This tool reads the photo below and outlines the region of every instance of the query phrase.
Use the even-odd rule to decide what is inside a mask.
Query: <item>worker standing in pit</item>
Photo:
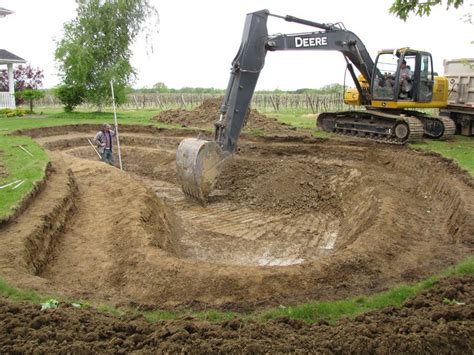
[[[98,150],[101,155],[101,160],[113,166],[114,162],[112,148],[112,139],[115,135],[115,132],[111,129],[111,125],[106,123],[102,125],[102,130],[97,133],[92,141],[97,145]]]

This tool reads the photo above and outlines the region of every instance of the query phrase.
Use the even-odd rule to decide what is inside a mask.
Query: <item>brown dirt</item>
[[[420,280],[472,254],[474,246],[474,190],[471,178],[451,162],[434,155],[407,149],[349,140],[319,140],[300,137],[282,138],[241,138],[239,155],[226,168],[208,206],[202,207],[184,198],[176,179],[174,167],[175,149],[182,138],[197,133],[127,127],[122,136],[125,173],[99,162],[85,138],[94,135],[94,127],[74,133],[67,126],[61,133],[60,128],[30,131],[42,145],[50,149],[56,172],[49,177],[45,189],[16,222],[0,230],[0,276],[14,285],[96,301],[107,301],[115,304],[167,309],[186,308],[202,309],[213,308],[247,311],[271,305],[292,304],[314,298],[333,299],[381,291],[401,282]]]
[[[474,277],[457,277],[443,280],[433,288],[409,300],[399,309],[392,307],[358,316],[353,320],[343,319],[335,325],[329,325],[323,320],[311,325],[284,317],[276,320],[263,323],[235,319],[219,323],[211,323],[190,318],[173,321],[162,321],[151,325],[139,316],[116,317],[95,311],[63,305],[58,309],[43,311],[37,306],[0,299],[0,353],[7,353],[156,353],[316,353],[331,354],[335,353],[434,354],[468,354],[474,351]],[[461,304],[453,304],[448,301],[455,301]]]
[[[213,128],[213,124],[219,117],[219,112],[223,98],[215,98],[206,100],[199,106],[192,110],[177,109],[164,111],[157,115],[154,119],[159,122],[170,124],[177,124],[186,127]],[[292,135],[296,134],[296,128],[279,122],[275,119],[264,115],[253,109],[249,109],[246,118],[246,123],[244,127],[244,132],[252,131],[265,134],[282,135],[280,134]],[[302,135],[302,132],[297,133]]]
[[[247,205],[261,210],[288,215],[298,215],[317,212],[331,213],[337,216],[341,216],[341,198],[339,193],[340,184],[335,183],[335,179],[346,180],[350,173],[348,169],[344,169],[340,166],[329,166],[299,158],[290,157],[290,158],[273,159],[269,161],[262,159],[258,160],[252,159],[247,160],[241,159],[232,161],[223,171],[216,188],[229,191],[224,198],[229,199],[240,205]]]

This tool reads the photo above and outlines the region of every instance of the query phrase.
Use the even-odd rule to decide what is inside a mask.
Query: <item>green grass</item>
[[[43,178],[46,165],[48,161],[48,157],[42,148],[29,137],[19,136],[10,136],[0,135],[0,159],[8,176],[0,176],[0,186],[18,180],[26,180],[23,184],[14,189],[15,185],[13,185],[0,189],[0,219],[6,217],[11,214],[21,201],[33,188],[35,183]],[[32,157],[19,148],[20,144],[34,156]]]
[[[315,129],[316,125],[316,115],[312,114],[308,114],[296,112],[297,113],[272,113],[267,115],[275,118],[280,122],[291,125],[296,127],[308,129]]]
[[[295,306],[287,307],[282,306],[279,308],[263,312],[260,316],[261,319],[266,320],[273,319],[284,316],[302,320],[311,323],[323,319],[330,323],[334,323],[343,316],[350,317],[354,317],[360,314],[390,306],[399,307],[409,298],[433,286],[438,279],[434,277],[413,285],[402,285],[394,288],[388,291],[371,296],[362,296],[344,300],[330,301],[315,301]]]
[[[89,111],[72,112],[66,113],[57,109],[37,108],[35,112],[41,112],[41,114],[28,115],[20,118],[16,117],[8,118],[0,118],[0,135],[8,134],[16,130],[23,129],[56,126],[76,124],[95,124],[108,123],[113,124],[114,118],[112,111],[99,112]],[[154,125],[158,127],[181,127],[178,125],[169,125],[154,121],[151,119],[161,111],[157,110],[119,110],[117,113],[117,119],[119,124],[133,124]]]
[[[454,160],[463,168],[467,170],[470,174],[474,176],[474,137],[456,136],[453,140],[446,141],[426,140],[420,143],[409,145],[413,148],[436,152],[446,157]]]

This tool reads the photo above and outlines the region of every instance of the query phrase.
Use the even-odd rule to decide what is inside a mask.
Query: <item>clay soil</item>
[[[98,127],[84,126],[79,128],[61,127],[26,131],[48,150],[52,161],[52,170],[42,191],[16,219],[0,228],[0,276],[12,285],[96,303],[101,302],[143,309],[216,309],[249,312],[271,306],[289,305],[313,299],[337,299],[382,291],[401,283],[421,280],[472,255],[474,247],[474,181],[455,164],[437,155],[357,140],[324,140],[297,136],[263,137],[241,137],[239,153],[225,167],[208,205],[203,207],[186,198],[181,191],[175,173],[175,151],[182,138],[199,135],[197,131],[166,130],[149,127],[124,127],[121,134],[124,172],[100,162],[87,141]],[[2,335],[3,352],[14,351],[20,344],[26,352],[34,344],[54,347],[78,345],[69,351],[80,352],[86,341],[98,351],[141,349],[146,352],[152,347],[172,351],[174,346],[205,351],[296,351],[300,349],[319,349],[323,352],[338,352],[401,348],[403,352],[420,352],[428,346],[444,352],[472,349],[472,279],[456,279],[425,295],[426,306],[407,305],[401,310],[392,309],[363,316],[357,321],[344,321],[336,326],[310,326],[284,319],[266,324],[247,322],[204,324],[194,320],[146,325],[142,319],[120,319],[90,311],[66,308],[41,314],[36,307],[1,302],[4,329],[18,329],[18,333],[9,331]],[[442,304],[441,294],[451,287],[460,291],[447,298],[466,303],[467,307]],[[63,332],[51,332],[52,326],[69,318]]]

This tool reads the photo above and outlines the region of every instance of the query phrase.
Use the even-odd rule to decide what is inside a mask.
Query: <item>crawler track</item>
[[[365,111],[349,111],[333,113],[321,113],[318,117],[317,122],[317,126],[327,132],[332,132],[341,135],[351,136],[363,138],[382,143],[400,145],[408,143],[413,143],[421,140],[423,136],[423,125],[421,121],[414,116],[398,115],[370,110]]]

